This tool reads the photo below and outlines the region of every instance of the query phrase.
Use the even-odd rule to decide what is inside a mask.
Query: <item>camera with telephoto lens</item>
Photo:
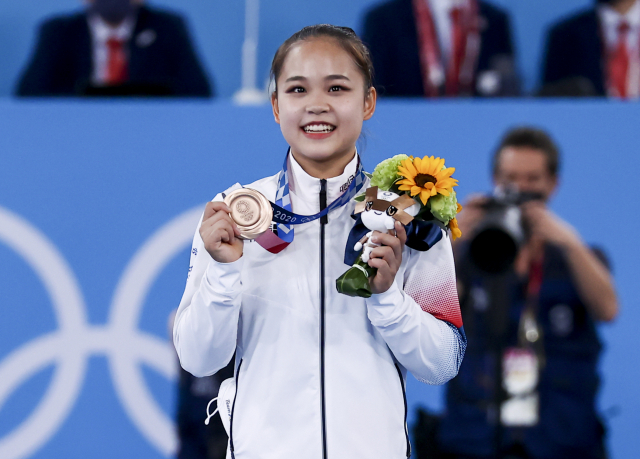
[[[476,267],[489,274],[498,274],[506,271],[511,267],[522,245],[528,238],[528,228],[522,216],[520,205],[526,202],[544,199],[542,194],[533,192],[521,192],[514,188],[504,188],[498,187],[482,207],[486,213],[475,230],[469,246],[469,255]]]

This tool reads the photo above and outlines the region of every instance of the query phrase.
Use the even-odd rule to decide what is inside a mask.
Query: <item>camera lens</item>
[[[487,228],[479,232],[472,241],[469,248],[471,259],[478,268],[490,274],[495,274],[503,272],[509,268],[514,261],[518,251],[518,245],[512,236],[502,229],[494,227]]]
[[[518,206],[501,200],[494,199],[487,204],[484,218],[480,223],[474,236],[469,246],[469,254],[472,261],[480,270],[490,274],[497,274],[508,270],[514,262],[521,245],[525,239],[525,229],[523,225],[521,212]]]

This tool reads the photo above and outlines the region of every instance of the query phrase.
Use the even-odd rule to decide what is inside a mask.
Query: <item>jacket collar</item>
[[[289,153],[289,175],[290,191],[299,199],[311,203],[318,203],[318,196],[320,192],[320,179],[313,177],[306,173],[296,160]],[[327,179],[327,203],[329,204],[339,197],[347,188],[350,183],[355,177],[358,161],[358,154],[356,153],[350,163],[349,162],[340,176]]]
[[[605,26],[606,27],[616,30],[618,23],[624,20],[633,28],[640,27],[640,1],[637,0],[629,11],[624,15],[619,14],[616,10],[607,5],[600,5],[598,8],[598,13]]]
[[[88,20],[91,32],[95,40],[99,42],[105,42],[109,39],[113,38],[125,42],[131,38],[135,24],[135,18],[131,16],[126,17],[119,25],[115,27],[111,26],[98,15],[96,14],[90,14]]]

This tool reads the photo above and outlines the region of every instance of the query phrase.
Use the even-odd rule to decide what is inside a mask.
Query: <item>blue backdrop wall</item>
[[[246,183],[277,171],[287,148],[267,106],[244,108],[221,102],[16,102],[0,102],[0,287],[2,298],[0,329],[0,457],[4,459],[31,458],[168,458],[177,444],[173,428],[176,362],[167,333],[167,318],[179,301],[187,273],[189,246],[204,202],[236,181]],[[548,129],[561,145],[565,159],[561,187],[552,207],[579,230],[587,242],[602,244],[612,259],[622,307],[618,322],[601,328],[606,347],[602,363],[603,388],[599,402],[610,428],[610,443],[613,459],[633,458],[639,448],[640,402],[636,385],[640,375],[637,329],[640,317],[636,292],[640,204],[637,193],[640,106],[611,102],[502,102],[488,103],[460,102],[380,102],[376,115],[368,123],[363,159],[368,171],[381,160],[397,153],[441,155],[457,169],[460,196],[490,190],[488,158],[503,130],[517,124],[534,124]],[[422,385],[409,376],[410,423],[417,405],[441,409],[441,388]]]
[[[241,50],[244,33],[244,1],[178,0],[150,0],[148,4],[173,9],[184,14],[191,26],[193,36],[206,69],[215,81],[220,96],[229,97],[241,87]],[[257,80],[261,87],[266,81],[271,60],[278,46],[293,33],[306,25],[325,22],[349,26],[360,32],[364,12],[382,0],[325,0],[321,2],[309,2],[301,0],[263,0],[260,4],[260,27],[258,51]],[[78,10],[82,2],[78,0],[22,0],[0,2],[0,96],[11,94],[19,74],[26,63],[35,43],[37,25],[48,16]],[[545,30],[553,22],[575,10],[592,4],[596,0],[539,0],[533,1],[487,0],[511,13],[513,31],[520,69],[523,76],[525,89],[531,90],[537,83]]]

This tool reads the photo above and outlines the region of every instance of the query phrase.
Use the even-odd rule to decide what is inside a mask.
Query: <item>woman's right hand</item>
[[[237,226],[230,216],[230,210],[224,202],[208,202],[205,208],[203,219],[199,232],[204,243],[204,247],[214,260],[221,263],[229,263],[237,260],[243,255],[243,240],[239,238],[240,233]]]

